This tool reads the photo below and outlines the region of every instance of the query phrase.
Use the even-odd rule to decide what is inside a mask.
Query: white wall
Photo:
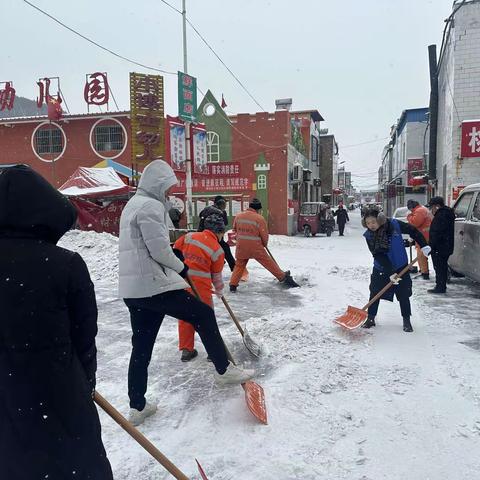
[[[451,202],[452,187],[480,182],[480,158],[464,159],[460,158],[461,134],[461,124],[463,120],[480,119],[480,0],[472,0],[461,8],[455,16],[454,23],[440,68],[439,75],[439,110],[437,144],[437,175],[438,183],[437,194],[442,195],[446,194],[446,201]],[[443,176],[444,166],[446,170],[446,177]]]

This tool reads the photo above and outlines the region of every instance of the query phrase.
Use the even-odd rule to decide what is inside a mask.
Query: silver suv
[[[449,265],[453,273],[456,273],[464,275],[475,281],[480,282],[480,183],[468,186],[464,189],[454,205],[455,217],[455,241],[454,252],[449,259]]]

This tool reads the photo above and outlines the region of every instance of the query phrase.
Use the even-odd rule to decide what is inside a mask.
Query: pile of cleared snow
[[[118,238],[108,233],[98,233],[91,231],[72,230],[65,235],[59,243],[59,246],[79,253],[85,261],[89,269],[93,281],[96,282],[103,280],[108,280],[116,282],[118,275]]]

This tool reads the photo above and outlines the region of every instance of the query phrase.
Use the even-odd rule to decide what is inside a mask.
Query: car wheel
[[[448,274],[449,280],[451,277],[458,278],[462,278],[466,276],[460,273],[453,270],[449,265],[448,270]]]

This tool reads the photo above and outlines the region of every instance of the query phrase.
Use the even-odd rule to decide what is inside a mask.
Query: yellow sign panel
[[[131,122],[132,164],[139,166],[144,166],[153,160],[160,157],[164,158],[165,150],[164,113],[164,80],[162,76],[156,75],[149,75],[134,73],[130,73],[130,98]]]

